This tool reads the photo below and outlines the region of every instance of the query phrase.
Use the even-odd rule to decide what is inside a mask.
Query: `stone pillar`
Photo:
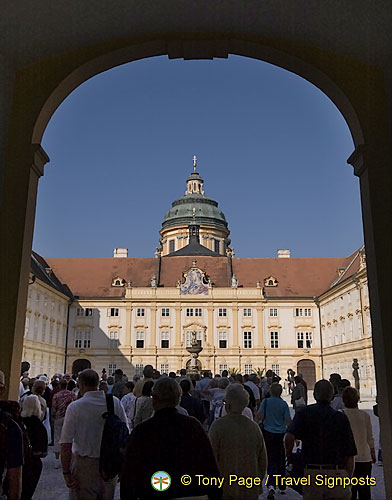
[[[233,347],[237,347],[239,346],[239,342],[238,321],[238,304],[239,303],[235,302],[232,307],[233,325]]]
[[[132,321],[132,311],[133,309],[131,305],[130,307],[126,307],[126,317],[125,338],[125,346],[129,348],[131,344]]]
[[[258,335],[257,347],[263,347],[264,343],[264,335],[263,318],[263,314],[264,306],[258,305],[256,309],[257,313],[257,337]]]
[[[208,316],[207,341],[209,342],[211,346],[214,346],[214,334],[213,309],[213,303],[209,303],[207,309]]]
[[[29,158],[25,158],[22,154],[13,156],[13,160],[4,172],[0,196],[2,202],[0,214],[0,232],[2,239],[0,250],[0,273],[1,279],[0,302],[5,311],[0,316],[0,329],[3,333],[0,337],[0,369],[5,373],[7,390],[3,396],[6,399],[17,399],[18,393],[23,344],[30,265],[38,180],[44,174],[44,166],[50,159],[39,144],[35,144],[31,146]],[[15,165],[15,158],[19,159],[21,164]],[[14,200],[17,193],[18,199]]]
[[[175,315],[176,313],[175,320],[175,346],[176,348],[180,348],[181,344],[181,306],[176,304],[175,309]]]
[[[391,431],[392,419],[392,349],[390,292],[390,278],[392,274],[391,257],[392,253],[391,236],[392,232],[391,215],[392,211],[391,200],[391,179],[390,164],[392,152],[385,147],[378,150],[374,148],[370,151],[364,146],[359,146],[350,157],[347,162],[354,166],[354,172],[360,179],[362,208],[367,266],[370,305],[372,313],[372,329],[377,388],[379,399],[379,408],[381,435],[381,442],[383,453],[384,471],[392,471],[392,435]],[[387,498],[392,498],[392,479],[387,473],[385,479]]]
[[[150,347],[154,347],[157,345],[156,336],[156,327],[157,321],[156,323],[157,310],[156,303],[154,303],[150,308],[151,320],[150,337],[150,341],[149,343]]]

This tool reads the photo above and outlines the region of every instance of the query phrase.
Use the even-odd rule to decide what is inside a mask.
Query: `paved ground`
[[[43,471],[35,494],[32,500],[68,500],[67,489],[64,482],[61,470],[54,469],[54,455],[51,448],[49,448],[49,455],[43,461]],[[373,465],[372,474],[376,479],[376,486],[372,488],[372,500],[385,500],[383,468],[377,465]],[[372,408],[375,401],[365,401],[360,404],[360,408],[368,411],[372,419],[373,430],[375,437],[376,447],[378,450],[378,438],[379,434],[378,419],[373,415]],[[276,493],[276,500],[293,500],[303,498],[298,494],[289,488],[285,496]],[[119,488],[117,488],[115,499],[119,500]],[[258,498],[262,499],[266,499],[267,494],[266,492]]]

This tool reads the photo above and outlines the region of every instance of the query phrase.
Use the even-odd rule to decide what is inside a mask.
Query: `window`
[[[40,301],[40,295],[37,291],[36,297],[36,301],[38,305]]]
[[[91,332],[89,331],[76,330],[75,332],[74,343],[74,347],[79,349],[86,348],[90,348],[91,346]]]
[[[243,344],[244,348],[251,348],[252,346],[252,332],[250,331],[244,331],[243,333],[243,337],[244,341]]]
[[[270,334],[270,344],[271,348],[278,348],[279,346],[279,339],[278,332],[276,331],[271,331]]]
[[[300,348],[304,348],[304,333],[302,332],[297,332],[297,347]]]
[[[84,333],[83,348],[90,348],[91,346],[91,332],[89,331],[85,331]]]
[[[162,317],[169,317],[170,313],[170,309],[168,308],[162,308],[161,313]]]
[[[305,332],[305,340],[306,344],[305,344],[307,349],[313,348],[312,347],[312,332]]]
[[[227,315],[227,309],[225,308],[219,308],[218,311],[218,316],[221,317],[226,317]]]
[[[188,317],[193,316],[193,308],[187,308],[186,311],[186,316]]]
[[[167,331],[162,331],[161,334],[161,348],[169,348],[169,332]]]
[[[171,240],[169,240],[169,253],[173,253],[175,250],[175,240],[173,239]]]
[[[143,374],[144,365],[142,364],[135,364],[135,374],[139,376],[142,376]]]
[[[119,338],[118,331],[109,331],[109,347],[112,348],[117,348],[119,344]]]
[[[136,334],[136,348],[144,348],[144,331],[137,331]]]
[[[118,317],[119,315],[119,309],[117,308],[109,308],[107,311],[107,315],[111,317]]]
[[[81,308],[77,308],[76,313],[76,314],[78,317],[87,316],[92,316],[93,314],[93,309],[91,308],[85,308],[87,309]],[[52,304],[54,304],[53,302]]]
[[[276,308],[270,308],[269,311],[269,316],[272,317],[277,317],[278,315],[278,309]]]
[[[225,331],[220,331],[219,334],[219,348],[227,348],[227,332]]]
[[[115,364],[109,364],[108,367],[108,372],[109,376],[113,376],[113,375],[117,368],[117,365]]]
[[[222,376],[222,373],[225,369],[227,372],[228,368],[228,365],[226,364],[220,364],[219,367],[219,372]]]
[[[169,366],[166,362],[165,364],[161,364],[160,367],[160,373],[163,374],[168,374],[169,372]]]
[[[214,240],[214,251],[217,253],[221,252],[220,251],[220,244],[219,240],[215,239]]]
[[[280,374],[280,368],[279,364],[272,364],[272,370],[275,374],[279,376]]]
[[[296,308],[295,311],[295,315],[296,317],[300,317],[304,316],[307,317],[311,317],[312,314],[310,313],[312,312],[310,308]]]
[[[192,331],[187,331],[186,334],[186,347],[190,347],[191,346],[192,336]],[[196,339],[198,343],[199,346],[202,346],[202,333],[201,331],[197,331],[196,334]]]
[[[252,364],[245,364],[244,367],[244,373],[249,375],[253,373],[253,368]]]
[[[144,317],[145,315],[145,309],[143,308],[137,308],[137,316],[140,317]]]
[[[250,308],[244,308],[243,311],[243,316],[246,317],[250,317],[252,316],[252,312]]]
[[[199,317],[203,316],[202,315],[202,309],[200,308],[195,308],[194,311],[194,316]]]

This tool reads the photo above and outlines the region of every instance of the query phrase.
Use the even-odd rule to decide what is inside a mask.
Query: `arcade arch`
[[[382,31],[377,31],[380,42],[376,59],[369,60],[369,53],[363,51],[355,19],[347,25],[348,39],[341,40],[337,33],[332,47],[328,37],[316,36],[310,29],[315,19],[320,29],[330,13],[321,7],[310,11],[308,22],[304,19],[300,4],[290,15],[300,23],[291,33],[292,21],[283,25],[280,10],[271,18],[263,12],[236,12],[240,8],[236,3],[224,1],[221,7],[205,7],[203,2],[186,12],[178,13],[185,17],[178,26],[177,17],[163,16],[159,6],[147,18],[138,11],[130,12],[122,5],[123,11],[106,18],[104,9],[93,2],[86,2],[83,13],[89,25],[88,29],[76,35],[70,30],[56,28],[69,21],[63,6],[58,7],[50,24],[52,44],[33,46],[28,31],[17,30],[25,38],[12,49],[14,40],[9,41],[9,63],[1,81],[3,135],[0,161],[3,168],[0,190],[1,209],[0,230],[4,236],[0,248],[0,274],[5,285],[0,288],[0,300],[8,314],[2,315],[2,332],[0,362],[10,384],[10,396],[16,395],[21,360],[28,275],[38,179],[48,158],[39,143],[52,113],[71,91],[91,76],[122,63],[156,55],[188,59],[226,57],[229,53],[263,60],[289,70],[310,81],[330,97],[344,116],[352,134],[355,150],[349,160],[360,179],[372,318],[376,372],[380,394],[380,410],[384,450],[392,450],[391,433],[386,431],[392,424],[392,396],[388,390],[392,369],[389,358],[392,351],[392,339],[388,335],[390,320],[389,295],[391,268],[391,243],[385,236],[391,233],[390,177],[389,164],[391,157],[390,72],[380,52],[387,43]],[[132,19],[132,27],[140,26],[139,37],[127,35],[121,20]],[[333,17],[347,20],[347,13],[337,7]],[[392,453],[385,452],[385,468],[392,468]],[[392,496],[392,481],[387,477],[387,495]],[[197,26],[197,36],[186,30],[186,26]],[[42,21],[46,20],[47,12],[42,11]],[[223,13],[207,9],[226,9]],[[13,51],[21,50],[16,58]],[[361,13],[360,4],[354,8]],[[64,39],[57,39],[57,31]]]

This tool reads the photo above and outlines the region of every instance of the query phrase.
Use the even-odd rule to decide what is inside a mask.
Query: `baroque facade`
[[[359,361],[362,393],[374,393],[375,383],[365,257],[363,248],[344,258],[292,258],[289,250],[279,250],[276,258],[236,258],[230,245],[228,224],[217,203],[205,195],[202,179],[196,170],[196,160],[193,171],[188,179],[186,194],[174,202],[164,218],[160,234],[161,247],[157,249],[153,258],[131,258],[126,249],[115,248],[113,258],[93,258],[47,259],[46,265],[54,275],[72,291],[73,299],[69,307],[67,344],[52,344],[57,356],[65,356],[66,370],[75,372],[90,366],[100,372],[105,368],[110,374],[119,367],[129,376],[141,372],[146,364],[151,364],[161,372],[177,371],[190,363],[191,356],[186,349],[194,331],[203,349],[199,355],[200,367],[218,373],[225,369],[235,369],[247,373],[270,368],[284,378],[289,368],[302,373],[311,388],[317,379],[336,371],[353,382],[351,366],[355,357]],[[30,333],[25,340],[25,359],[32,355],[32,341]],[[53,351],[51,361],[47,363],[49,373],[53,371]],[[64,300],[71,301],[65,293]]]

